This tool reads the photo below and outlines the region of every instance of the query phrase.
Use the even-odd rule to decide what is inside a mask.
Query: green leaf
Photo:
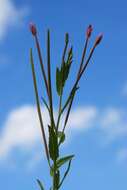
[[[65,133],[61,131],[58,131],[59,144],[59,145],[65,141]]]
[[[52,166],[50,169],[50,176],[53,177],[54,173],[54,168]]]
[[[66,171],[65,172],[63,177],[58,187],[58,190],[60,188],[64,181],[69,172],[71,165],[71,161],[73,160],[70,160]]]
[[[45,99],[42,97],[42,100],[47,109],[49,113],[50,116],[50,109]]]
[[[68,56],[66,64],[69,65],[71,65],[73,56],[73,48],[71,47],[68,53]]]
[[[37,178],[37,182],[41,190],[44,190],[44,188],[40,180],[38,179]]]
[[[71,160],[72,160],[72,159],[74,156],[75,155],[71,155],[66,157],[60,158],[59,161],[58,159],[56,163],[57,167],[58,168],[59,168],[67,162]]]
[[[56,73],[56,86],[57,92],[60,97],[61,94],[61,72],[57,66]]]
[[[61,78],[62,88],[63,88],[67,79],[69,74],[70,66],[69,65],[65,63],[63,67],[61,69]]]
[[[56,87],[58,95],[60,96],[63,90],[63,88],[67,79],[68,79],[69,74],[72,61],[73,54],[72,52],[72,48],[71,48],[68,53],[68,57],[66,63],[64,59],[63,62],[63,63],[60,69],[58,67],[56,70]]]
[[[69,75],[71,65],[73,56],[73,52],[72,47],[71,47],[68,53],[68,56],[67,61],[62,60],[64,61],[64,63],[61,68],[61,74],[62,80],[61,78],[62,82],[62,87],[64,87],[66,81]]]
[[[49,130],[49,151],[50,157],[52,160],[56,160],[59,156],[58,144],[57,140],[57,136],[55,132],[53,127],[48,126]]]

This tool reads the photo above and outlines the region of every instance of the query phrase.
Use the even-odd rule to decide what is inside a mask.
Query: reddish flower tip
[[[95,46],[97,46],[101,41],[103,37],[103,34],[99,34],[101,35],[98,35],[95,41]]]
[[[91,34],[93,30],[93,29],[92,25],[89,25],[87,29],[86,34],[87,38],[90,38]]]
[[[30,23],[29,27],[30,25],[30,30],[33,36],[36,36],[37,32],[37,30],[35,24],[31,23]]]

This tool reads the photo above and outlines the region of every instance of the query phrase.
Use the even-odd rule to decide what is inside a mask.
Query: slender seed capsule
[[[30,30],[33,36],[36,36],[37,32],[37,30],[35,24],[31,23],[30,24]]]
[[[92,25],[89,25],[86,31],[86,37],[89,38],[90,38],[92,33],[93,29]]]
[[[98,35],[95,41],[95,46],[97,46],[101,41],[103,37],[103,34],[99,34],[101,35]]]

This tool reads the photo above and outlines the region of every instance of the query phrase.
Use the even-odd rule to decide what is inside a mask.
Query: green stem
[[[37,49],[39,59],[41,68],[42,74],[44,81],[46,89],[46,91],[49,98],[49,96],[48,85],[46,76],[44,66],[41,52],[40,47],[39,41],[37,35],[35,37],[35,41]]]
[[[62,104],[62,94],[60,97],[59,106],[59,110],[57,123],[57,133],[58,131],[59,125],[61,116],[61,112]]]
[[[94,45],[90,52],[88,59],[87,58],[86,62],[84,66],[83,65],[81,70],[80,73],[78,73],[76,81],[70,93],[71,94],[73,90],[77,87],[78,83],[82,76],[87,67],[90,60],[92,56],[96,46]],[[64,133],[65,129],[65,128],[69,118],[70,112],[72,105],[74,97],[74,95],[70,102],[67,112],[65,119],[63,130]]]
[[[30,53],[30,59],[32,71],[33,80],[35,92],[36,100],[38,115],[41,127],[42,137],[43,137],[44,145],[45,149],[48,162],[48,163],[50,167],[50,161],[48,148],[47,144],[46,137],[44,129],[43,120],[42,118],[40,105],[38,93],[37,85],[35,71],[33,59],[32,50],[31,48]]]
[[[52,94],[51,79],[51,74],[50,59],[50,32],[48,29],[47,36],[47,58],[48,62],[47,60],[48,74],[48,85],[49,99],[50,108],[51,114],[51,118],[50,116],[51,122],[51,127],[54,127],[55,125],[53,113],[53,105]]]
[[[56,182],[55,184],[56,178],[56,161],[54,159],[53,165],[54,163],[54,168],[53,181],[53,190],[56,190]]]
[[[87,37],[85,44],[82,55],[80,66],[77,77],[79,75],[82,69],[84,60],[85,57],[88,44],[89,37],[88,39]]]
[[[71,165],[71,161],[69,161],[69,164],[67,169],[58,187],[58,190],[62,185],[69,172]]]

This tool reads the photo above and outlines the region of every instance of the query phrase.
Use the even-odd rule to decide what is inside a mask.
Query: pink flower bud
[[[97,37],[95,41],[95,46],[97,46],[101,41],[103,37],[103,34],[101,34],[98,36]]]
[[[36,36],[37,32],[36,26],[32,23],[30,23],[30,30],[33,36]]]
[[[93,29],[92,25],[89,25],[87,29],[86,34],[87,38],[90,38],[91,34],[93,30]]]

